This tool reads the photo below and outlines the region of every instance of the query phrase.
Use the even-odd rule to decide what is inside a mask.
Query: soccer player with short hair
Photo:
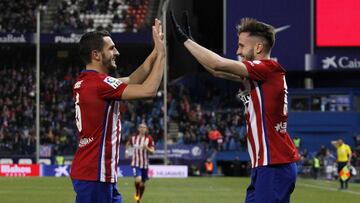
[[[117,171],[119,156],[119,151],[121,136],[120,105],[120,100],[126,100],[155,97],[163,75],[165,54],[161,24],[160,20],[156,19],[152,28],[152,35],[154,43],[154,49],[141,66],[134,71],[129,77],[121,78],[114,78],[108,75],[109,70],[118,68],[115,61],[119,53],[108,31],[97,31],[85,33],[81,38],[79,43],[80,55],[87,68],[80,73],[73,88],[73,96],[75,103],[76,123],[79,134],[79,142],[77,150],[72,163],[71,175],[77,203],[122,203],[122,198],[116,187],[118,173]]]
[[[149,179],[148,176],[149,158],[149,154],[154,154],[155,150],[153,138],[147,134],[148,129],[146,123],[141,123],[138,127],[138,134],[131,137],[128,141],[126,147],[126,152],[125,156],[128,157],[129,151],[129,147],[131,146],[133,150],[132,153],[132,160],[131,165],[133,168],[133,173],[135,181],[135,189],[136,191],[134,196],[135,202],[139,203],[143,195],[145,188],[145,182]]]
[[[240,23],[238,31],[238,48],[237,53],[243,60],[239,61],[224,58],[198,44],[192,40],[190,29],[186,14],[183,20],[183,25],[181,26],[177,23],[173,13],[171,16],[177,38],[196,59],[207,70],[216,77],[242,82],[239,95],[245,106],[245,115],[247,123],[247,132],[248,150],[251,160],[252,167],[251,178],[251,183],[247,190],[246,202],[254,202],[258,203],[269,202],[280,202],[284,203],[290,201],[290,196],[295,187],[297,171],[297,167],[295,163],[300,157],[287,131],[288,109],[287,95],[288,91],[285,76],[285,71],[281,65],[270,57],[271,50],[275,42],[275,29],[269,25],[250,18],[243,18]]]

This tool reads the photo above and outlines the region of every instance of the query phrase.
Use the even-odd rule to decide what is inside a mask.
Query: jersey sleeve
[[[266,80],[266,79],[268,75],[272,70],[270,66],[262,61],[258,60],[253,60],[255,61],[243,61],[248,71],[249,77],[251,80],[262,81]]]
[[[148,138],[148,147],[154,147],[154,142],[152,137],[150,135]]]
[[[98,89],[100,97],[104,99],[113,100],[120,100],[121,98],[121,96],[124,90],[127,86],[128,85],[120,80],[110,76],[105,76],[107,77],[101,78],[103,80],[101,81]]]

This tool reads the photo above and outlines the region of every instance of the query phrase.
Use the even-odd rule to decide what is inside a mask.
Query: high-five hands
[[[162,31],[161,21],[157,19],[155,19],[154,25],[152,27],[152,35],[155,46],[156,51],[159,53],[164,53],[164,40],[163,42],[164,37],[164,33]]]
[[[178,40],[182,43],[184,43],[187,39],[191,38],[189,39],[193,40],[193,38],[191,34],[191,30],[189,24],[188,16],[187,11],[184,11],[182,17],[182,26],[179,25],[172,11],[170,11],[171,20],[176,36],[177,40]]]

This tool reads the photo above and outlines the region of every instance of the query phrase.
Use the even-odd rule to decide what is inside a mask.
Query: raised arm
[[[159,19],[155,19],[155,23],[152,29],[152,33],[156,51],[157,53],[155,61],[152,69],[150,73],[142,84],[130,84],[127,86],[122,94],[122,99],[124,100],[137,99],[151,97],[155,97],[161,82],[164,70],[165,54],[163,39],[164,36],[161,29],[161,23]]]
[[[337,140],[333,140],[332,142],[331,140],[331,143],[336,149],[338,146],[339,145]]]
[[[244,63],[222,57],[208,49],[198,44],[192,40],[188,39],[183,43],[188,50],[197,60],[201,65],[205,67],[205,69],[212,73],[213,75],[218,77],[221,76],[226,76],[230,77],[231,76],[237,78],[246,77],[248,76],[248,72]],[[224,78],[227,79],[229,78]]]
[[[147,58],[145,60],[130,76],[126,77],[119,78],[119,79],[128,84],[142,84],[148,76],[150,73],[154,64],[155,60],[157,56],[157,52],[155,48],[154,46],[154,48]]]
[[[197,60],[201,65],[213,75],[217,77],[238,81],[241,80],[241,77],[248,77],[248,72],[244,63],[237,61],[224,58],[200,45],[193,41],[192,38],[189,24],[188,23],[188,18],[186,13],[183,14],[183,23],[182,27],[178,24],[175,17],[171,11],[171,19],[177,39],[184,44],[189,51]]]

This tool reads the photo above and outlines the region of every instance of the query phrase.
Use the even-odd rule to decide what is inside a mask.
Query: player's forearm
[[[150,154],[154,154],[155,153],[155,149],[152,147],[148,147],[146,148],[147,150]]]
[[[223,77],[227,77],[222,73],[227,73],[239,76],[240,77],[248,77],[248,72],[244,63],[237,61],[224,58],[200,45],[193,41],[189,39],[189,40],[185,41],[184,45],[189,51],[197,60],[200,64],[204,66],[207,70],[212,70],[216,72],[221,71],[219,74]]]
[[[157,52],[155,48],[154,48],[152,52],[150,54],[140,66],[129,76],[129,80],[128,84],[139,84],[143,83],[151,71],[152,68],[157,55]]]
[[[238,81],[239,82],[243,80],[242,77],[234,74],[221,71],[216,71],[209,68],[204,67],[206,68],[205,69],[209,71],[213,76],[220,78],[234,81]]]
[[[151,72],[148,77],[143,83],[144,91],[149,92],[147,93],[153,97],[156,96],[157,91],[160,85],[163,75],[165,63],[165,54],[163,53],[158,53],[152,69]]]
[[[215,53],[209,50],[193,41],[189,39],[190,40],[185,41],[184,45],[188,50],[197,60],[197,61],[207,69],[215,70],[216,67],[219,62],[220,59],[221,61],[221,57]]]

